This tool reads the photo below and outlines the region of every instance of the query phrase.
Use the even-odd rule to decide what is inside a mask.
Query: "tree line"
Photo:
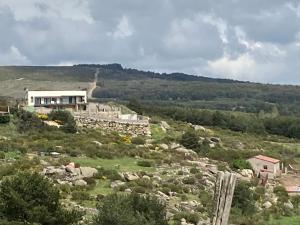
[[[145,105],[139,103],[135,101],[131,101],[128,105],[128,107],[137,112],[143,114],[157,115],[170,118],[175,120],[182,121],[194,124],[209,126],[214,126],[240,132],[249,132],[263,134],[271,134],[285,136],[291,138],[300,138],[300,117],[284,116],[280,116],[276,115],[268,117],[260,117],[259,114],[240,113],[215,110],[200,110],[187,107],[159,106],[151,104]]]

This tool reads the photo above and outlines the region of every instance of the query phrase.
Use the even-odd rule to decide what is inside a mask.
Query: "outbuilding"
[[[258,155],[248,159],[248,161],[251,165],[256,175],[259,176],[261,173],[266,174],[267,174],[268,178],[273,178],[281,175],[280,162],[280,160],[266,156],[262,155]]]

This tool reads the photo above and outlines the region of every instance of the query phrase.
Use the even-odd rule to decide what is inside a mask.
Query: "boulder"
[[[77,186],[86,186],[87,184],[87,182],[81,179],[79,180],[74,181],[74,185]]]
[[[134,173],[126,172],[127,173],[123,173],[123,175],[126,181],[133,181],[139,179],[139,176],[138,175]]]
[[[170,144],[170,149],[175,149],[180,147],[180,144],[173,142]]]
[[[167,130],[169,130],[171,128],[169,124],[165,121],[161,121],[161,125],[162,129]]]
[[[194,128],[196,131],[201,130],[199,131],[204,131],[205,133],[206,130],[203,126],[199,125],[194,125]]]
[[[189,153],[189,150],[183,147],[179,147],[181,148],[176,148],[176,152],[181,153]]]
[[[263,207],[267,209],[271,207],[272,207],[272,203],[268,201],[264,203],[263,206]]]
[[[291,201],[287,201],[289,202],[285,202],[284,205],[287,209],[294,209],[294,207]]]
[[[146,180],[150,180],[152,179],[148,176],[146,175],[145,174],[142,178]]]
[[[240,171],[240,174],[245,177],[250,178],[252,178],[254,175],[252,170],[250,169],[244,169]]]
[[[92,141],[92,143],[96,144],[98,146],[102,146],[103,144],[98,141]]]
[[[215,143],[220,143],[221,141],[221,139],[217,137],[211,137],[210,140]]]
[[[113,188],[115,188],[121,186],[125,184],[125,182],[118,180],[112,182],[111,183],[110,187]]]
[[[160,144],[159,147],[164,150],[168,150],[168,148],[169,148],[167,144]]]
[[[92,177],[98,172],[97,169],[90,167],[80,167],[80,171],[82,176],[85,177],[90,178],[88,177]]]

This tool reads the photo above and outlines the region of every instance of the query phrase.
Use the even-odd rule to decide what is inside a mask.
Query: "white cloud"
[[[167,72],[176,71],[204,75],[265,82],[300,83],[298,60],[300,56],[300,5],[298,0],[275,0],[269,1],[253,0],[249,1],[187,0],[132,0],[128,1],[120,0],[9,0],[0,0],[0,64],[68,65],[72,63],[87,63],[116,62],[141,69]]]
[[[27,58],[27,57],[22,54],[19,50],[19,49],[14,46],[11,46],[8,52],[0,53],[0,64],[5,65],[26,65],[30,64],[30,62]]]
[[[119,22],[114,32],[108,32],[107,34],[108,36],[112,36],[115,39],[123,39],[129,37],[134,33],[134,29],[133,28],[129,22],[128,17],[124,15],[119,21]]]

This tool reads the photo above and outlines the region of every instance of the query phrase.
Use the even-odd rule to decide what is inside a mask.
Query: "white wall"
[[[266,165],[268,169],[268,171],[270,171],[272,172],[269,172],[270,178],[272,178],[274,174],[275,176],[280,175],[280,164],[279,162],[275,164],[270,162],[254,158],[252,158],[248,160],[250,163],[252,167],[256,174],[257,174],[261,171],[260,170],[264,169],[265,164]]]
[[[72,96],[80,96],[84,97],[84,103],[87,103],[87,95],[86,91],[28,91],[27,94],[26,99],[27,97],[27,102],[28,106],[34,106],[36,97],[42,97],[40,98],[49,97],[60,98]],[[44,104],[43,100],[43,98],[41,103]],[[59,101],[58,99],[58,103],[60,103]],[[33,102],[32,100],[33,97]]]

